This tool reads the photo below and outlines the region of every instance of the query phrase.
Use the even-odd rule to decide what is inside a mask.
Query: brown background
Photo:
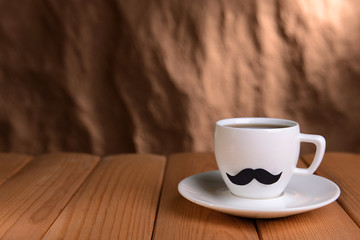
[[[37,154],[52,151],[74,151],[107,154],[126,152],[148,152],[165,154],[182,151],[213,151],[213,131],[216,120],[231,117],[262,116],[292,119],[299,122],[303,133],[316,133],[326,136],[329,151],[345,151],[360,152],[360,6],[357,1],[322,0],[269,1],[265,0],[201,1],[182,0],[128,1],[105,0],[101,1],[39,1],[12,1],[0,0],[0,150]]]

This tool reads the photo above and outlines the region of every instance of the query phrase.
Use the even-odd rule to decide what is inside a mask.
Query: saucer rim
[[[216,204],[212,204],[208,202],[199,199],[195,199],[190,197],[184,193],[181,187],[186,179],[192,178],[198,175],[216,173],[220,174],[218,169],[213,171],[203,172],[189,176],[181,180],[178,185],[178,191],[183,197],[192,202],[201,206],[209,208],[215,210],[231,214],[232,215],[242,216],[242,212],[246,216],[250,216],[247,213],[251,212],[251,215],[257,214],[286,213],[285,215],[281,215],[280,217],[292,215],[313,210],[323,207],[335,201],[340,197],[341,191],[338,185],[332,181],[324,177],[315,174],[307,175],[300,174],[296,173],[294,175],[303,177],[310,176],[321,179],[322,181],[326,181],[329,185],[330,184],[336,189],[336,193],[330,198],[324,201],[317,203],[302,206],[298,207],[280,208],[257,208],[257,209],[245,207],[236,207]],[[260,200],[263,201],[273,200],[271,199],[260,199],[242,198],[251,201],[253,200],[256,201]],[[236,211],[237,214],[232,213],[229,211]]]

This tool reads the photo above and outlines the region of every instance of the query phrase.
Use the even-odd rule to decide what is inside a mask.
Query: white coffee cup
[[[272,198],[277,197],[283,193],[293,174],[313,174],[320,164],[325,153],[326,141],[321,135],[304,134],[300,133],[300,128],[298,123],[290,120],[267,118],[232,118],[218,121],[215,128],[215,153],[217,164],[223,179],[230,190],[236,196],[248,198]],[[314,159],[309,168],[296,168],[299,157],[301,142],[309,142],[316,145],[316,151]]]

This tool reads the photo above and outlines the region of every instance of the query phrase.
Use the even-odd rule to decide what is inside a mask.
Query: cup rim
[[[255,130],[259,131],[264,130],[268,131],[269,130],[274,130],[287,129],[297,127],[300,125],[298,123],[292,120],[276,118],[258,117],[245,117],[243,118],[228,118],[219,120],[216,122],[216,126],[222,127],[230,129],[243,130]],[[282,125],[286,127],[278,128],[237,128],[229,126],[230,124],[267,124]]]

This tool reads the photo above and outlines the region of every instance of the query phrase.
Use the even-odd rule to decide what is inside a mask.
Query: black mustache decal
[[[237,174],[233,176],[232,176],[227,173],[226,172],[227,176],[231,182],[237,185],[245,185],[249,183],[254,179],[263,184],[269,185],[274,183],[278,181],[281,176],[282,172],[277,175],[274,175],[263,169],[259,168],[254,170],[249,168],[246,168],[241,171]]]

